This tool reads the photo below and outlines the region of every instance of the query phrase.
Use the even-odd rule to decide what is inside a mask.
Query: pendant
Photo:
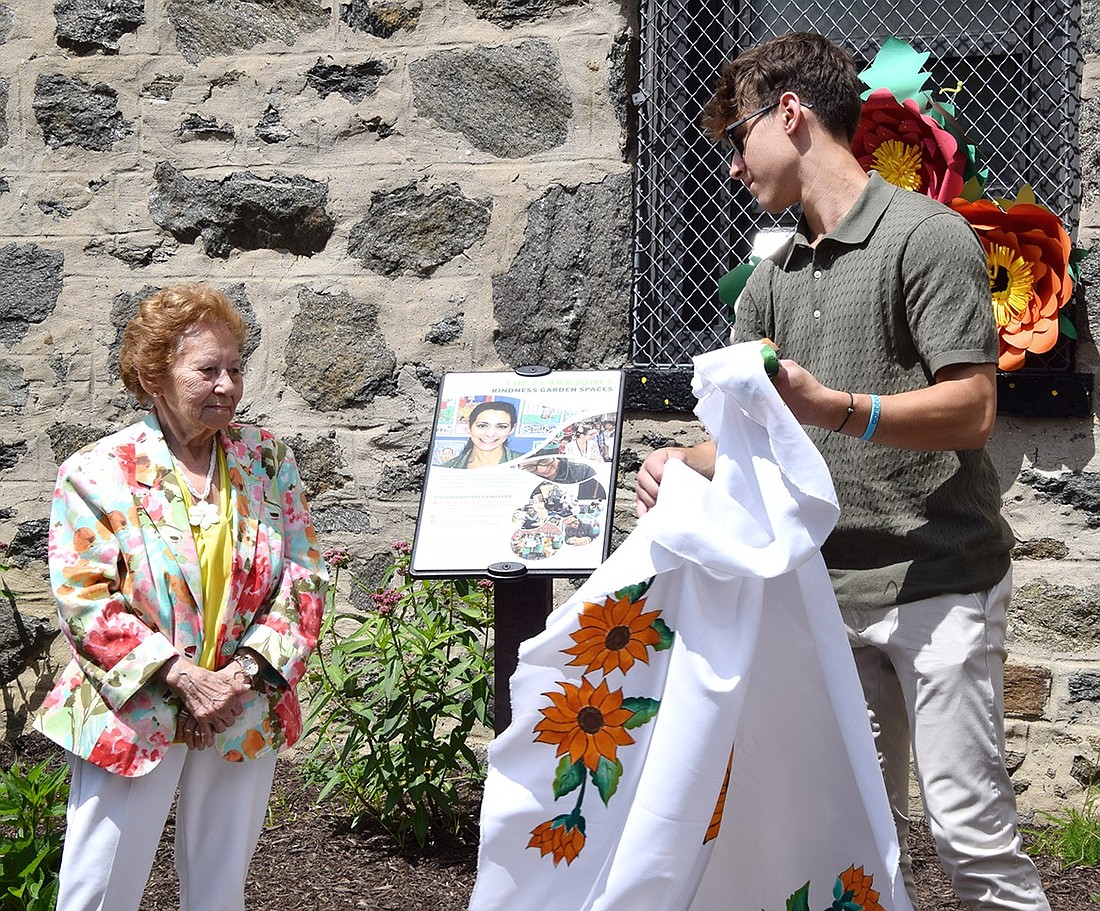
[[[192,505],[188,511],[188,519],[190,524],[198,527],[205,531],[218,521],[219,514],[219,508],[213,504],[205,501],[198,501]]]

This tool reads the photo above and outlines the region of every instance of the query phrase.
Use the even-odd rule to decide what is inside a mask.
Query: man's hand
[[[671,459],[687,462],[686,450],[678,448],[662,448],[654,451],[647,457],[638,471],[635,484],[636,502],[636,513],[639,518],[656,504],[660,485],[667,462]]]
[[[683,461],[691,468],[709,478],[713,476],[716,449],[713,441],[708,441],[689,448],[667,447],[653,451],[644,461],[637,474],[635,486],[636,500],[636,513],[639,518],[655,505],[667,462],[671,460]]]

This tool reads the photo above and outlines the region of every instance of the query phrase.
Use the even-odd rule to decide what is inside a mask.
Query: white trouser
[[[236,763],[224,760],[215,750],[192,751],[179,744],[172,746],[160,764],[145,776],[129,778],[115,775],[70,754],[71,782],[57,911],[137,911],[177,788],[175,862],[180,882],[180,911],[243,911],[246,872],[262,830],[277,760],[273,753],[252,761]]]
[[[974,594],[946,595],[883,609],[842,611],[868,705],[902,849],[903,876],[914,908],[918,905],[905,839],[908,828],[910,748],[936,850],[961,901],[974,911],[1050,911],[1035,865],[1021,849],[1014,789],[1005,767],[1003,684],[1007,606],[1011,593],[1011,572],[992,589]]]

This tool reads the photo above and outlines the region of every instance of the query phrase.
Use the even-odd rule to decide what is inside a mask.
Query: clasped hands
[[[201,750],[213,745],[215,734],[225,731],[243,711],[242,696],[250,690],[248,678],[235,661],[220,670],[214,671],[203,668],[183,657],[178,657],[162,666],[159,675],[183,704],[177,718],[176,740],[185,744],[188,748]]]

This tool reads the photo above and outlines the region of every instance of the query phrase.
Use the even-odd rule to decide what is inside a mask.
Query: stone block
[[[212,56],[231,56],[239,50],[252,48],[263,42],[273,40],[291,47],[306,33],[322,28],[331,20],[331,14],[327,4],[316,0],[220,0],[216,4],[206,0],[168,0],[167,14],[175,29],[177,47],[184,58],[193,64]]]
[[[300,176],[277,175],[266,178],[246,172],[234,172],[220,182],[188,177],[166,162],[160,162],[155,169],[156,188],[149,195],[149,212],[154,221],[184,244],[201,238],[207,256],[226,258],[234,247],[243,250],[269,249],[299,255],[310,256],[324,249],[334,227],[334,220],[327,210],[328,184]]]
[[[399,31],[411,32],[417,27],[423,6],[420,0],[404,0],[404,2],[387,2],[387,0],[351,0],[351,3],[340,3],[340,17],[343,22],[353,29],[381,38],[389,38]]]
[[[36,79],[33,106],[34,114],[47,145],[52,148],[75,146],[88,151],[108,152],[117,141],[133,132],[133,125],[123,117],[118,107],[118,91],[105,83],[90,84],[79,78],[56,74],[40,74]]]
[[[545,18],[563,8],[580,5],[585,0],[464,0],[478,18],[484,19],[504,28],[510,28]]]
[[[1067,652],[1081,652],[1100,645],[1100,597],[1095,590],[1063,584],[1054,585],[1041,578],[1024,583],[1015,590],[1008,612],[1009,622],[1017,635],[1042,642],[1048,647]]]
[[[10,244],[0,248],[0,342],[10,346],[25,337],[31,325],[41,323],[54,311],[62,289],[64,256],[59,250],[45,248],[31,244]]]
[[[425,194],[414,184],[396,189],[373,194],[366,216],[351,229],[347,252],[369,269],[384,275],[392,275],[404,272],[427,275],[485,237],[492,209],[492,199],[473,200],[464,196],[456,184],[445,185]]]
[[[628,173],[606,177],[601,183],[553,187],[529,208],[525,239],[507,272],[493,278],[493,307],[498,326],[493,342],[502,360],[510,366],[539,364],[553,368],[586,368],[624,363],[628,356],[629,297],[621,291],[630,284],[631,215],[631,185]]]
[[[370,303],[357,301],[345,292],[324,295],[303,288],[299,293],[299,311],[294,319],[286,354],[285,380],[314,408],[326,412],[369,404],[379,395],[392,395],[396,387],[396,360],[377,324],[377,307]]]
[[[1100,673],[1092,672],[1079,672],[1072,675],[1068,682],[1068,702],[1100,702]]]
[[[1027,719],[1037,719],[1043,716],[1050,695],[1052,676],[1050,670],[1046,668],[1020,665],[1007,663],[1004,672],[1004,698],[1006,714]]]
[[[135,32],[145,21],[143,0],[57,0],[53,11],[56,21],[56,38],[58,45],[80,55],[96,53],[117,54],[119,50],[119,40],[123,35]]]
[[[558,147],[565,141],[573,107],[557,55],[547,42],[530,39],[515,46],[477,47],[470,50],[440,51],[410,64],[417,115],[429,117],[444,129],[460,133],[473,147],[501,158],[517,158]]]

